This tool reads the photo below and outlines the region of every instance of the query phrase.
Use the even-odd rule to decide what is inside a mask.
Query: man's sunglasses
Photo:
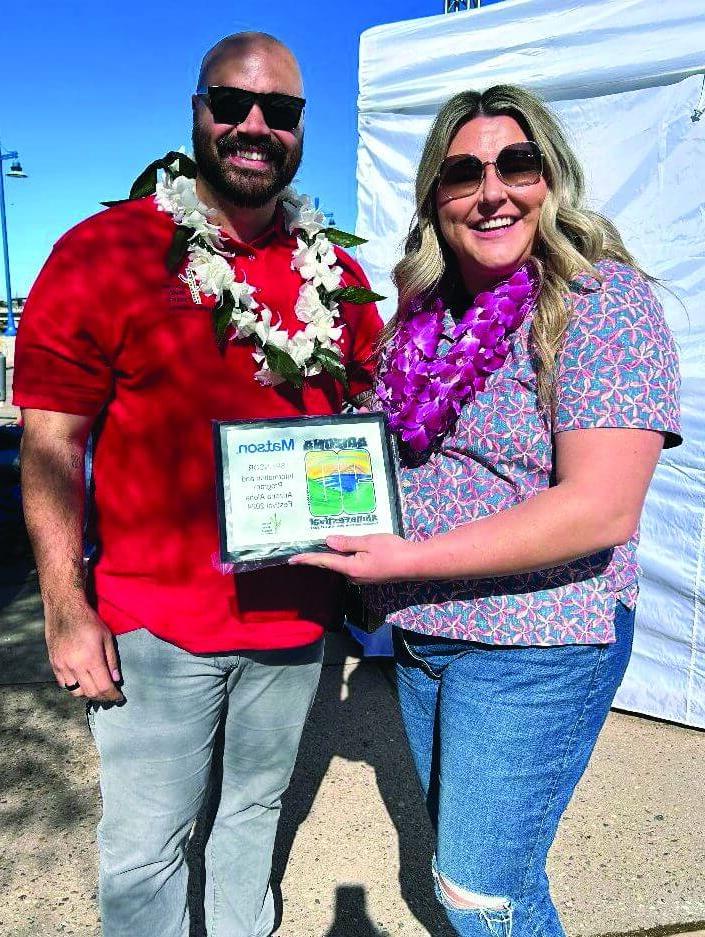
[[[499,153],[495,160],[483,162],[475,155],[461,154],[448,157],[442,163],[437,177],[439,197],[445,202],[472,195],[478,190],[483,180],[486,168],[492,164],[500,181],[508,187],[518,187],[531,185],[539,182],[543,172],[543,157],[538,145],[532,141],[526,141],[505,146]]]
[[[281,93],[258,93],[234,87],[224,86],[209,86],[206,92],[197,93],[206,99],[216,123],[238,125],[246,119],[255,103],[260,107],[265,121],[271,130],[293,131],[298,125],[305,103],[305,99]]]

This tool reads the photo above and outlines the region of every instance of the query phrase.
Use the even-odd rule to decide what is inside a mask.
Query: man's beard
[[[237,206],[245,208],[260,208],[281,192],[293,179],[300,165],[303,148],[303,136],[293,150],[287,151],[280,141],[272,137],[260,138],[238,137],[235,133],[219,139],[215,144],[217,155],[213,153],[211,139],[194,124],[193,133],[193,151],[198,170],[213,190]],[[265,172],[233,166],[227,162],[227,157],[249,145],[264,155],[271,167]]]

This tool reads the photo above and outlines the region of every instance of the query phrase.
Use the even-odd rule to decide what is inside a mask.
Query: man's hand
[[[113,634],[87,604],[77,602],[72,607],[59,610],[46,609],[46,619],[45,630],[50,662],[58,683],[63,688],[79,685],[70,693],[76,697],[84,697],[100,702],[115,703],[124,701],[124,697],[116,685],[121,679]]]
[[[327,569],[343,574],[355,583],[366,584],[417,579],[421,577],[418,561],[421,545],[391,534],[374,534],[363,536],[331,536],[326,539],[326,544],[337,553],[309,553],[296,555],[289,560],[290,565],[309,565]]]

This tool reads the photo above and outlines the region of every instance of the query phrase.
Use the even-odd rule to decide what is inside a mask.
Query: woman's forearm
[[[557,484],[512,507],[435,537],[420,546],[417,555],[419,569],[417,578],[481,578],[524,573],[552,567],[625,543],[636,531],[647,490],[663,444],[661,433],[625,428],[579,430],[556,435],[556,472]]]
[[[634,517],[606,513],[602,504],[593,496],[588,496],[578,487],[566,483],[541,492],[520,504],[439,535],[417,545],[416,578],[423,579],[481,578],[529,572],[560,565],[566,562],[610,548],[629,539],[636,529]]]

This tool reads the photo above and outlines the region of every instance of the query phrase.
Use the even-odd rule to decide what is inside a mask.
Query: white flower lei
[[[337,375],[344,375],[339,342],[343,328],[337,324],[340,313],[335,291],[341,288],[343,270],[338,264],[333,245],[326,235],[326,219],[307,195],[300,195],[290,186],[280,196],[289,233],[297,231],[297,247],[292,253],[292,269],[297,270],[303,281],[295,306],[295,313],[305,327],[290,335],[269,308],[254,299],[255,288],[244,279],[237,280],[227,260],[220,228],[208,220],[216,213],[200,201],[196,193],[195,179],[166,172],[162,181],[156,183],[155,198],[159,209],[172,215],[177,226],[193,229],[188,239],[188,265],[181,279],[188,284],[195,299],[200,294],[216,297],[216,306],[221,305],[224,312],[216,322],[221,337],[231,325],[234,339],[253,339],[257,348],[252,356],[260,367],[254,377],[263,385],[273,386],[294,378],[292,364],[300,376],[298,380],[319,374],[324,368]]]

